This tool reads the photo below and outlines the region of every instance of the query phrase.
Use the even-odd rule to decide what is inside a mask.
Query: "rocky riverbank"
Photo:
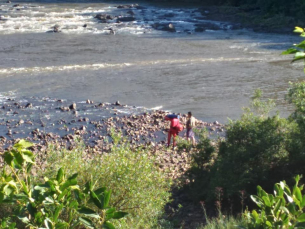
[[[187,153],[179,153],[170,149],[164,150],[166,145],[167,131],[169,128],[169,123],[163,119],[169,112],[161,110],[153,110],[142,107],[136,107],[123,105],[118,101],[114,103],[108,103],[94,102],[89,100],[76,103],[62,99],[42,98],[33,97],[20,99],[14,98],[4,98],[0,105],[0,152],[11,146],[20,139],[26,139],[32,142],[36,143],[33,149],[37,154],[45,152],[48,144],[55,144],[59,150],[63,146],[71,150],[76,146],[80,139],[87,145],[86,149],[88,157],[94,157],[94,154],[102,154],[110,151],[113,144],[111,137],[111,132],[120,133],[129,143],[131,148],[154,148],[153,152],[157,157],[160,168],[165,169],[173,166],[173,178],[179,177],[186,169],[188,158]],[[224,126],[215,121],[214,123],[208,123],[200,120],[196,120],[196,127],[200,129],[205,128],[209,130],[211,137],[224,135]],[[186,118],[186,114],[181,114],[181,121],[185,126]],[[183,137],[185,131],[181,131],[180,136]]]

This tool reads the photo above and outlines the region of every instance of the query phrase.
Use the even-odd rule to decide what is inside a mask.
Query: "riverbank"
[[[143,153],[147,152],[149,157],[155,161],[156,166],[167,175],[169,179],[174,180],[173,201],[166,206],[167,214],[166,219],[172,221],[177,219],[177,213],[180,220],[174,224],[204,223],[200,206],[192,204],[185,194],[181,194],[176,187],[190,183],[189,178],[186,173],[191,168],[192,155],[195,151],[191,149],[166,147],[166,140],[169,123],[163,119],[169,112],[161,110],[153,110],[144,108],[124,105],[117,101],[113,103],[104,103],[88,100],[75,103],[62,99],[32,97],[28,98],[22,98],[2,97],[0,105],[0,154],[11,147],[22,138],[35,143],[31,149],[35,154],[37,168],[43,170],[49,167],[47,160],[50,149],[60,152],[66,149],[72,150],[85,143],[84,162],[111,152],[114,145],[112,139],[113,134],[121,134],[123,142],[128,143],[131,150],[141,149]],[[211,137],[224,136],[224,126],[216,122],[212,123],[196,120],[196,129],[206,128]],[[181,114],[181,123],[186,124],[186,114]],[[184,206],[183,211],[178,212],[180,206]],[[180,135],[182,141],[185,130]],[[33,174],[41,172],[33,169]],[[3,164],[3,158],[0,158],[0,164]],[[172,210],[176,210],[175,214],[170,214]]]

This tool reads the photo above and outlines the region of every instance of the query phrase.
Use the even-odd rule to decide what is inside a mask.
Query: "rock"
[[[20,5],[21,4],[17,4],[13,5],[13,7],[19,7]]]
[[[107,20],[112,20],[115,18],[113,16],[106,14],[97,14],[94,18],[98,19],[99,21],[103,23],[107,23]]]
[[[33,107],[32,103],[27,103],[25,107],[26,108],[32,108]]]
[[[65,111],[69,111],[70,110],[69,107],[60,107],[60,110]]]
[[[120,106],[121,105],[119,101],[116,101],[115,105]]]
[[[173,24],[171,23],[167,24],[161,23],[156,23],[152,25],[153,28],[159,30],[171,32],[176,32],[176,30]]]
[[[133,5],[120,5],[116,7],[119,9],[128,9],[133,8]]]
[[[137,20],[133,17],[119,17],[118,16],[117,23],[122,22],[129,22]]]
[[[115,31],[111,28],[108,28],[109,34],[111,35],[115,35]]]
[[[83,27],[86,28],[87,26],[87,24],[84,24]]]
[[[76,103],[74,103],[70,105],[69,108],[70,109],[72,110],[76,110]]]
[[[136,14],[131,10],[130,10],[125,13],[131,15],[132,15],[132,16]]]
[[[59,30],[60,26],[58,25],[54,25],[53,28],[53,32],[55,33],[62,32]]]

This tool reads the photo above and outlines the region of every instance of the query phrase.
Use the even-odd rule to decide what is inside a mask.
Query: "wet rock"
[[[83,27],[86,28],[87,26],[87,24],[84,24]]]
[[[125,13],[131,15],[132,15],[132,16],[136,14],[131,10],[130,10]]]
[[[69,111],[71,109],[68,107],[60,107],[60,110],[63,111]]]
[[[27,103],[25,106],[25,108],[32,108],[33,107],[32,103]]]
[[[72,110],[76,110],[76,103],[74,103],[70,105],[69,108],[70,109]]]
[[[107,20],[112,20],[115,18],[113,16],[106,14],[97,14],[94,18],[98,19],[99,21],[103,23],[107,23]]]
[[[13,5],[13,7],[19,7],[20,5],[21,4],[17,4]]]
[[[130,16],[130,17],[125,16],[127,17],[122,16],[117,18],[117,23],[122,22],[129,22],[137,20],[135,18]]]
[[[116,101],[115,104],[117,106],[121,106],[121,103],[118,101]]]
[[[52,32],[53,31],[54,33],[58,33],[62,31],[60,31],[60,26],[59,25],[55,25],[54,24]]]

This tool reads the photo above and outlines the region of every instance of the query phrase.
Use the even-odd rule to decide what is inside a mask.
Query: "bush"
[[[85,187],[79,186],[77,180],[77,173],[67,177],[62,168],[59,169],[55,177],[44,177],[44,182],[38,183],[32,180],[31,170],[35,162],[33,153],[27,149],[34,144],[23,140],[19,140],[10,151],[6,151],[3,156],[4,166],[0,179],[0,203],[11,203],[16,212],[9,216],[18,219],[24,224],[23,227],[38,228],[49,228],[47,229],[60,228],[64,229],[71,228],[81,228],[79,227],[91,228],[102,227],[110,229],[115,229],[109,220],[114,219],[120,219],[128,213],[122,212],[117,212],[114,208],[109,206],[111,192],[104,187],[93,190],[94,186],[90,180],[86,183]],[[11,223],[9,217],[6,217],[1,220],[1,228],[15,228],[16,223]],[[87,201],[91,201],[97,209],[96,211],[87,206]]]
[[[260,186],[257,186],[257,196],[252,194],[251,198],[256,204],[260,208],[259,212],[253,210],[252,212],[246,211],[244,215],[247,222],[247,227],[244,227],[249,229],[280,228],[305,228],[305,215],[304,211],[305,203],[305,195],[302,196],[303,186],[298,185],[301,176],[295,176],[295,185],[291,190],[284,180],[283,181],[274,185],[274,194],[269,194],[263,190]]]
[[[170,195],[169,190],[172,182],[155,166],[155,161],[153,157],[148,155],[149,151],[138,149],[133,151],[130,146],[121,139],[119,135],[113,134],[113,147],[110,153],[105,153],[102,155],[94,154],[89,156],[84,154],[83,149],[84,145],[80,143],[75,149],[71,150],[62,149],[60,152],[53,151],[51,146],[50,148],[47,169],[52,172],[66,164],[66,171],[77,171],[80,180],[84,180],[90,176],[96,181],[99,186],[106,186],[112,190],[112,198],[109,203],[119,210],[128,212],[129,214],[125,219],[115,223],[118,228],[149,228],[156,224],[159,216],[163,213],[163,207],[169,201]]]

